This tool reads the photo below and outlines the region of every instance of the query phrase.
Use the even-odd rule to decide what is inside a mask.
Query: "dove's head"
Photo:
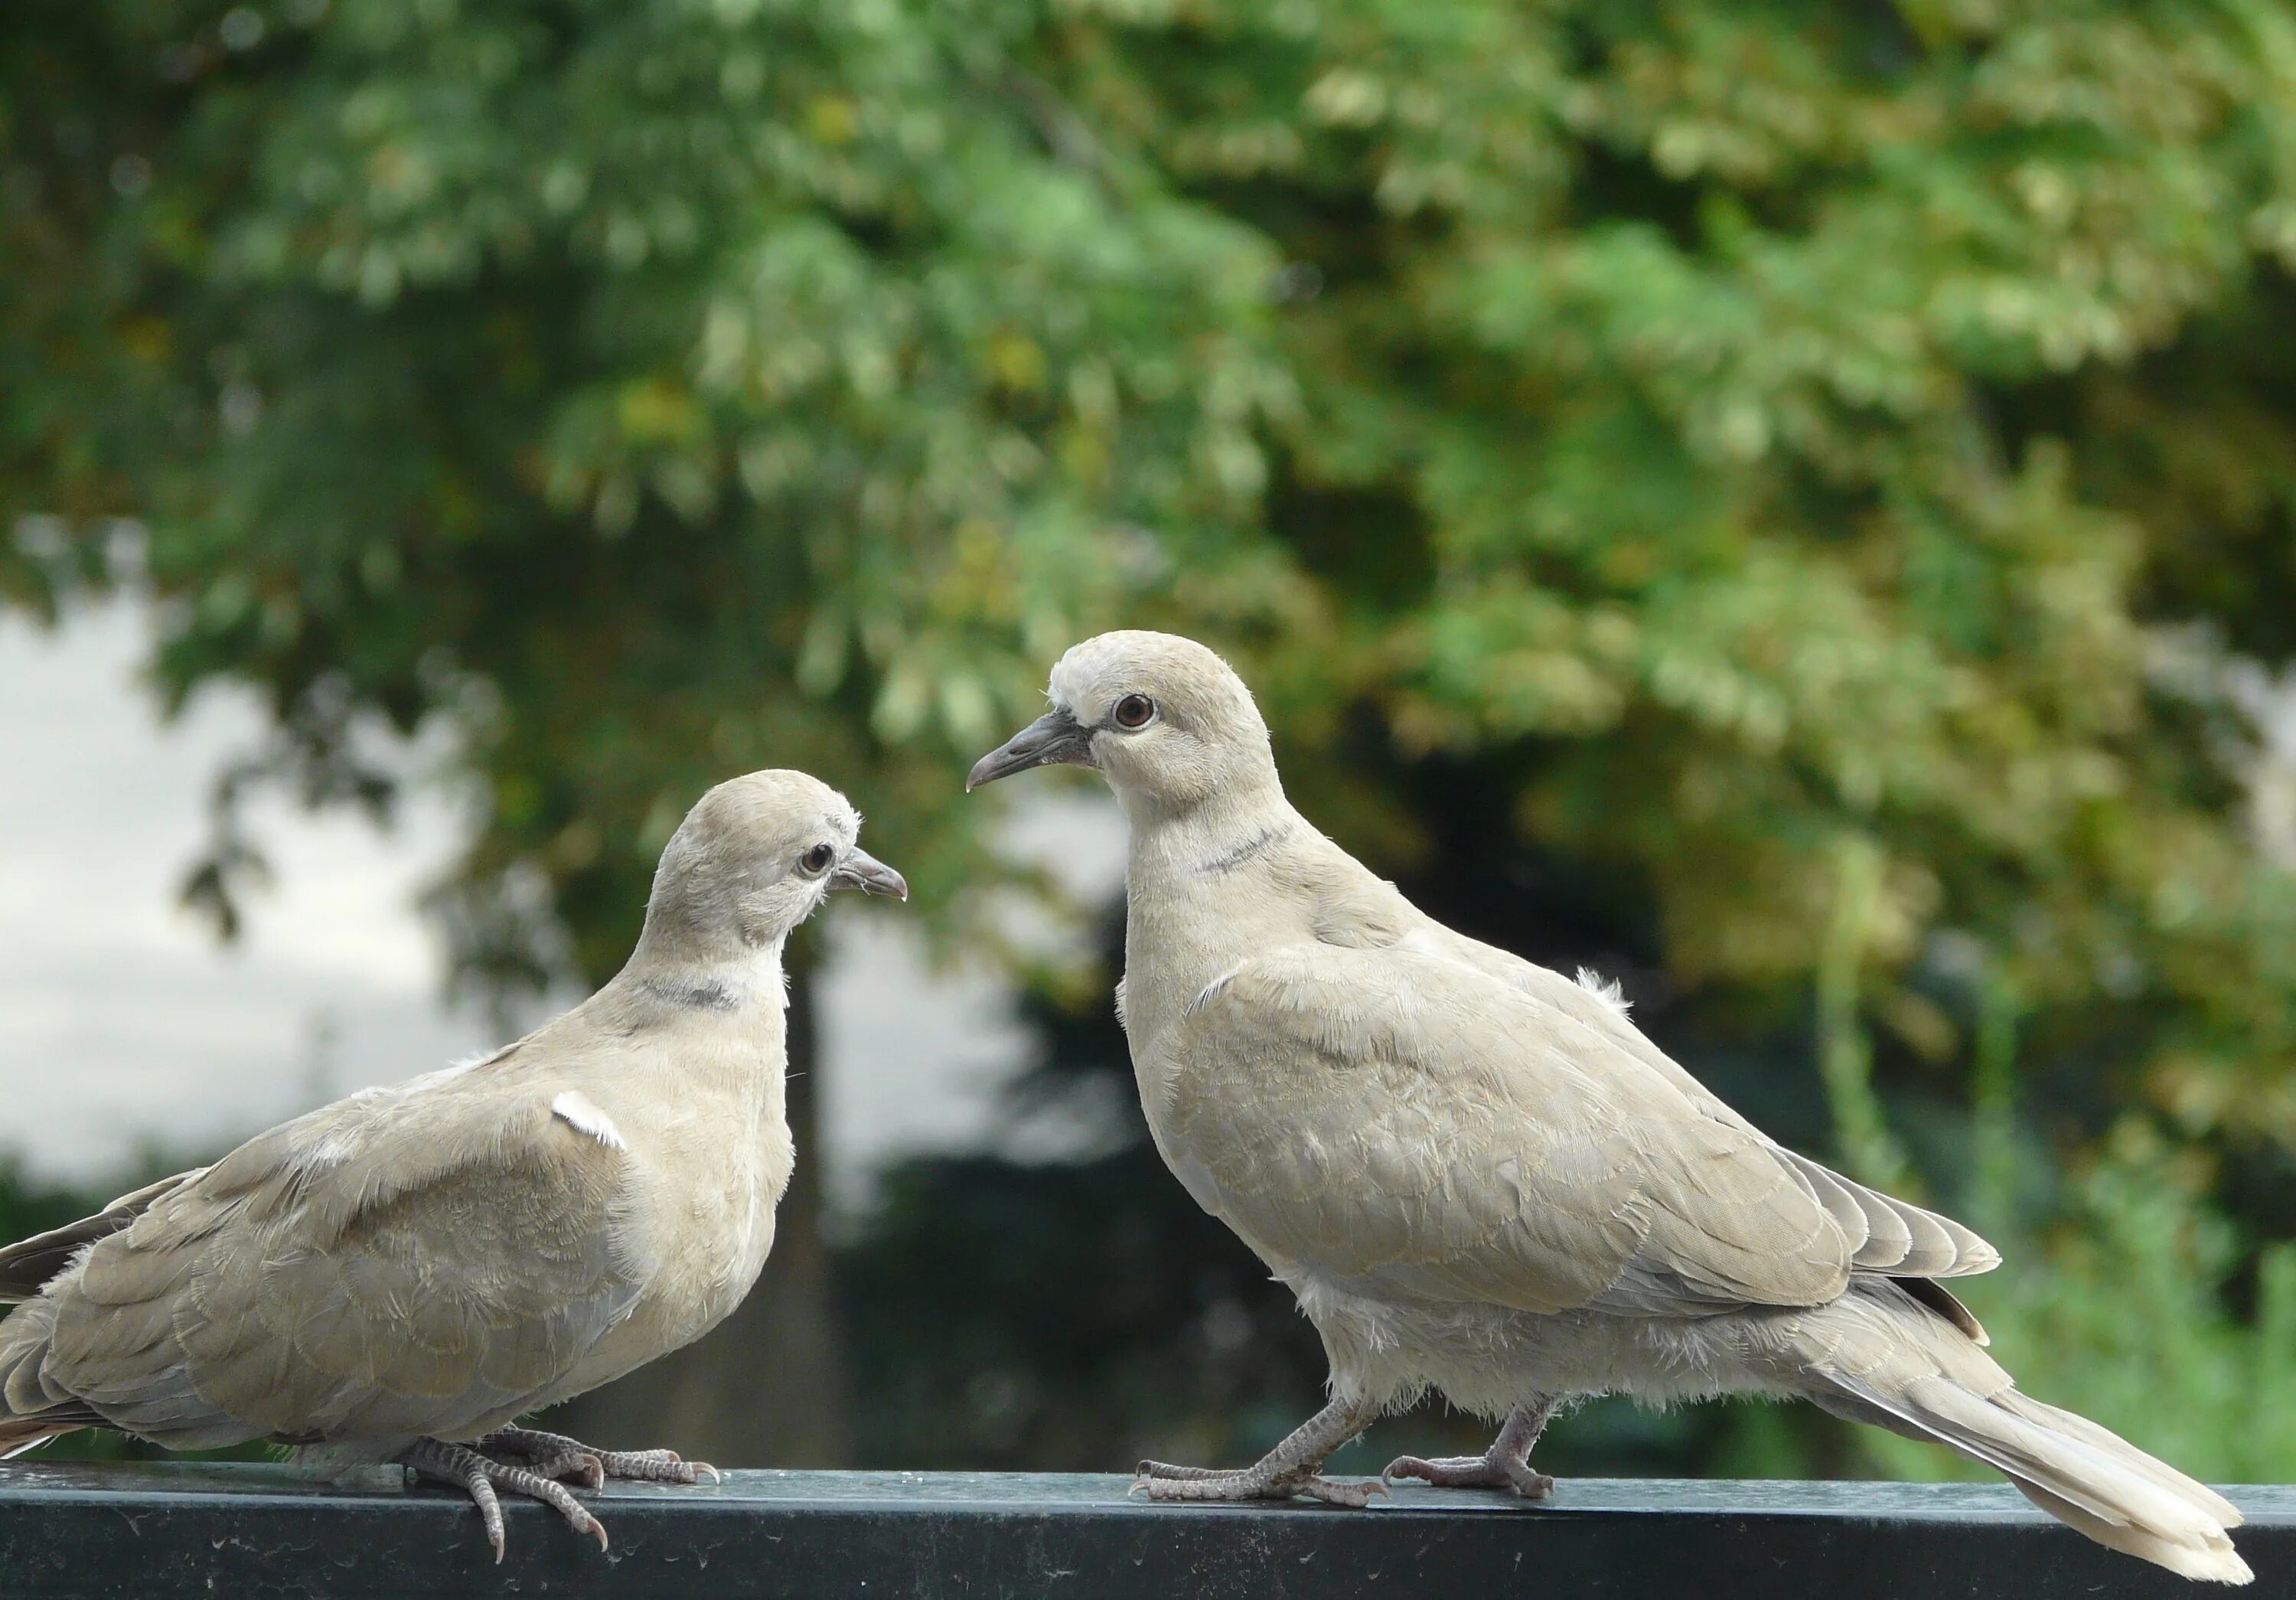
[[[967,789],[1029,768],[1056,763],[1083,764],[1100,771],[1130,810],[1137,802],[1159,811],[1187,810],[1209,800],[1250,800],[1269,791],[1280,794],[1267,726],[1242,680],[1212,650],[1185,637],[1154,632],[1118,630],[1073,645],[1054,668],[1049,684],[1052,710],[975,765]]]
[[[695,804],[668,843],[655,875],[642,944],[667,956],[705,961],[732,960],[746,949],[776,947],[835,890],[853,890],[907,898],[905,880],[857,847],[860,816],[843,795],[802,772],[775,768],[751,773],[716,785]]]

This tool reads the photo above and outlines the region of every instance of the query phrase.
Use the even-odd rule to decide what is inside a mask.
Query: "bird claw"
[[[722,1474],[708,1463],[688,1462],[673,1451],[659,1449],[641,1451],[602,1453],[606,1476],[624,1481],[661,1482],[689,1486],[698,1483],[701,1473],[709,1472],[713,1482],[722,1481]]]
[[[601,1489],[608,1480],[662,1482],[692,1486],[705,1471],[714,1482],[722,1481],[722,1474],[708,1463],[687,1463],[676,1451],[662,1448],[618,1452],[595,1448],[567,1436],[532,1429],[504,1428],[480,1440],[477,1448],[496,1456],[507,1453],[525,1458],[535,1471],[546,1477],[564,1477],[569,1468],[587,1462],[581,1469],[586,1489]]]
[[[1304,1494],[1326,1504],[1354,1509],[1366,1508],[1374,1495],[1391,1497],[1391,1489],[1383,1481],[1373,1480],[1343,1483],[1312,1475],[1289,1486],[1292,1494]]]
[[[1308,1471],[1271,1475],[1253,1469],[1228,1472],[1210,1469],[1174,1467],[1161,1463],[1144,1462],[1127,1495],[1144,1494],[1152,1501],[1176,1502],[1283,1500],[1303,1496],[1326,1504],[1356,1509],[1366,1507],[1374,1495],[1389,1494],[1388,1486],[1377,1481],[1336,1482]]]
[[[597,1518],[584,1510],[578,1521],[571,1514],[566,1519],[578,1531],[589,1533],[594,1537],[602,1552],[611,1550],[611,1541],[606,1529]]]
[[[504,1522],[498,1489],[534,1498],[553,1508],[575,1531],[595,1538],[602,1551],[611,1548],[607,1530],[563,1483],[532,1466],[504,1462],[472,1447],[428,1438],[418,1440],[399,1456],[400,1463],[418,1474],[460,1488],[476,1506],[496,1564],[504,1561],[506,1547]],[[570,1452],[554,1450],[543,1465],[563,1469],[578,1469],[578,1459]]]
[[[1393,1459],[1381,1473],[1379,1482],[1390,1489],[1396,1478],[1413,1478],[1439,1488],[1509,1489],[1524,1499],[1545,1499],[1554,1489],[1552,1477],[1531,1469],[1526,1461],[1486,1456],[1431,1459],[1406,1455]]]
[[[483,1528],[493,1552],[495,1563],[498,1565],[504,1561],[506,1549],[506,1539],[503,1512],[493,1486],[482,1473],[468,1480],[465,1486],[481,1515]]]
[[[530,1469],[542,1477],[555,1480],[577,1479],[583,1488],[594,1491],[603,1489],[608,1475],[604,1464],[596,1454],[587,1451],[570,1451],[546,1458],[534,1460]]]
[[[610,1539],[603,1524],[562,1484],[554,1480],[543,1480],[539,1489],[513,1482],[509,1486],[531,1495],[557,1511],[569,1526],[578,1533],[594,1537],[603,1553],[610,1548]]]
[[[1168,1464],[1144,1458],[1135,1470],[1140,1481],[1155,1480],[1198,1481],[1241,1476],[1242,1471],[1226,1469],[1215,1469]]]

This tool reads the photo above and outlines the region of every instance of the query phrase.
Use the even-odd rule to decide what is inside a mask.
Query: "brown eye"
[[[817,876],[828,869],[833,859],[834,852],[831,844],[820,843],[808,849],[800,859],[800,868],[807,876]]]
[[[1145,726],[1155,715],[1155,703],[1144,694],[1130,693],[1121,698],[1113,708],[1113,718],[1118,726],[1128,730],[1136,730]]]

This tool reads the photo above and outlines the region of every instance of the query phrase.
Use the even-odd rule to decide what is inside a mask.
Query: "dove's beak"
[[[1004,744],[980,759],[969,774],[965,786],[968,792],[984,784],[1021,771],[1052,764],[1090,764],[1090,743],[1092,730],[1080,725],[1066,709],[1056,709],[1013,736]]]
[[[857,848],[849,850],[846,857],[830,874],[829,886],[832,890],[856,890],[867,894],[890,896],[906,901],[908,898],[907,885],[900,874]]]

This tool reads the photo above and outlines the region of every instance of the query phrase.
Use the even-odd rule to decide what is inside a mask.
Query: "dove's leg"
[[[1558,1398],[1543,1396],[1515,1407],[1491,1447],[1482,1456],[1428,1459],[1412,1456],[1400,1456],[1390,1464],[1381,1476],[1383,1482],[1400,1477],[1419,1478],[1437,1487],[1509,1489],[1525,1499],[1544,1498],[1554,1489],[1554,1479],[1531,1468],[1527,1458],[1558,1403]]]
[[[721,1478],[718,1469],[705,1462],[687,1462],[672,1450],[612,1451],[594,1448],[563,1434],[508,1426],[487,1435],[473,1448],[497,1459],[505,1454],[523,1456],[538,1475],[557,1480],[578,1475],[589,1489],[599,1489],[610,1479],[693,1485],[706,1473],[714,1483]]]
[[[399,1464],[419,1474],[463,1489],[478,1507],[497,1564],[504,1553],[504,1529],[496,1488],[539,1500],[557,1511],[575,1531],[596,1538],[603,1551],[610,1543],[604,1528],[563,1484],[529,1467],[512,1465],[490,1458],[471,1447],[430,1438],[420,1439],[398,1456]]]
[[[1317,1474],[1327,1456],[1360,1432],[1373,1419],[1374,1409],[1356,1400],[1334,1399],[1252,1466],[1233,1472],[1186,1467],[1150,1461],[1141,1462],[1134,1487],[1152,1500],[1183,1501],[1284,1499],[1301,1495],[1335,1505],[1361,1508],[1384,1486],[1375,1483],[1333,1483]]]

